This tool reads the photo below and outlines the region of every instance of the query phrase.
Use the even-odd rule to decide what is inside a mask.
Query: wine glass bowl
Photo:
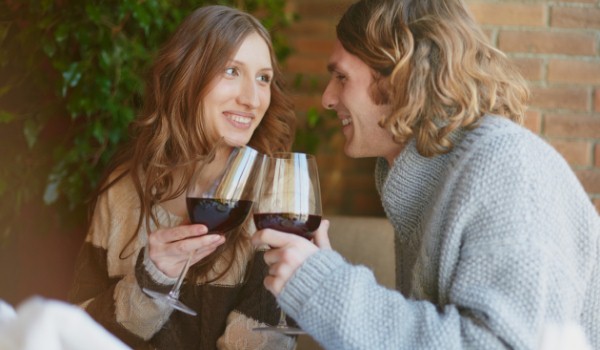
[[[278,213],[254,213],[254,221],[257,229],[269,228],[284,232],[298,235],[307,239],[311,239],[315,230],[319,227],[321,220],[321,216],[313,214]]]
[[[317,166],[315,157],[309,154],[288,152],[290,153],[274,153],[268,160],[260,192],[260,200],[256,203],[253,214],[255,225],[258,230],[268,228],[300,236],[311,240],[314,232],[320,225],[322,214],[320,189]],[[273,327],[260,327],[253,329],[259,331],[275,331],[287,334],[305,334],[301,329],[287,326],[285,313],[281,311],[279,323]]]
[[[216,233],[223,234],[242,224],[249,212],[252,206],[252,201],[246,200],[228,200],[211,198],[191,197],[186,197],[186,203],[190,220],[194,224],[201,224],[205,225],[210,233]]]
[[[186,206],[191,224],[202,224],[206,226],[209,234],[224,234],[238,227],[245,221],[255,202],[258,197],[258,190],[265,163],[265,156],[250,147],[249,146],[233,148],[228,156],[218,153],[230,151],[228,147],[216,147],[215,156],[204,162],[200,162],[196,168],[186,191]],[[180,288],[189,268],[192,254],[190,253],[183,268],[170,292],[166,294],[143,288],[145,293],[155,299],[163,301],[172,307],[185,313],[195,316],[195,311],[179,301]]]
[[[190,221],[195,224],[202,224],[207,226],[209,233],[218,233],[223,234],[242,224],[250,211],[254,202],[258,196],[259,183],[262,176],[265,157],[249,146],[239,148],[234,148],[225,163],[214,161],[205,165],[194,174],[186,192],[186,204]]]

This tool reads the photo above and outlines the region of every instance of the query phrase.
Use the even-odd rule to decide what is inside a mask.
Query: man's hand
[[[323,220],[311,241],[299,236],[270,229],[266,229],[258,231],[253,235],[252,241],[255,246],[266,245],[272,247],[264,255],[264,259],[269,268],[269,275],[264,279],[264,284],[267,289],[277,297],[284,286],[298,268],[309,256],[315,253],[320,249],[332,249],[328,237],[329,220]]]

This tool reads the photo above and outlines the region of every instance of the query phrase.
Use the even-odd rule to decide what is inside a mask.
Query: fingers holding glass
[[[212,253],[217,247],[225,242],[225,238],[217,236],[238,228],[246,219],[257,197],[257,186],[263,173],[264,156],[249,147],[231,149],[220,143],[205,163],[201,162],[197,166],[186,191],[186,206],[191,223],[206,227],[209,235],[193,238],[187,238],[173,243],[173,249],[179,253],[187,253],[187,257],[178,275],[176,283],[168,294],[163,294],[143,288],[144,292],[154,298],[162,301],[179,310],[194,316],[196,312],[185,305],[178,300],[181,286],[190,266]]]
[[[317,249],[309,240],[313,238],[313,233],[320,225],[322,213],[319,181],[315,156],[299,153],[276,153],[269,160],[261,190],[260,200],[254,212],[254,221],[258,230],[263,230],[255,240],[261,240],[274,249],[265,253],[265,262],[270,266],[269,275],[264,279],[265,287],[274,294],[278,295],[289,278],[305,258],[304,254],[311,254],[312,248]],[[279,323],[273,327],[266,327],[254,328],[258,331],[275,331],[287,334],[303,334],[302,330],[287,325],[285,314],[281,311]],[[277,231],[265,230],[270,229]]]

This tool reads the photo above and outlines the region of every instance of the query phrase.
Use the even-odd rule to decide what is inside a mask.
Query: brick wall
[[[600,213],[600,0],[565,0],[561,1],[541,0],[518,1],[512,0],[467,0],[467,4],[494,44],[515,61],[530,84],[532,96],[525,126],[544,138],[559,151],[572,167]],[[298,113],[301,119],[309,108],[316,107],[321,111],[320,95],[328,78],[325,66],[335,35],[334,27],[343,11],[354,0],[290,0],[290,9],[299,14],[299,19],[287,32],[294,52],[284,66],[291,82]],[[373,180],[373,159],[352,160],[343,154],[343,140],[337,121],[329,117],[322,129],[331,133],[331,137],[322,136],[323,142],[318,152],[325,214],[383,215]]]

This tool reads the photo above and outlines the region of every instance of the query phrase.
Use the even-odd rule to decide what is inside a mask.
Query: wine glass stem
[[[287,328],[286,316],[285,312],[281,309],[280,310],[280,317],[277,326],[277,328]]]
[[[175,299],[176,301],[179,297],[180,292],[180,288],[186,275],[188,271],[192,255],[192,253],[191,252],[188,256],[184,266],[181,271],[176,281],[175,285],[174,285],[169,293],[169,297]]]

